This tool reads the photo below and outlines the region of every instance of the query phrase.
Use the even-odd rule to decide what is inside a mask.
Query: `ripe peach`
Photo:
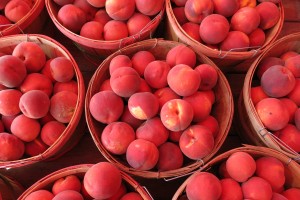
[[[10,132],[11,130],[10,131],[11,124],[14,119],[15,118],[19,115],[8,116],[2,115],[1,118],[2,122],[4,126],[5,130]]]
[[[253,157],[248,153],[240,151],[236,152],[234,152],[234,153],[230,155],[226,161],[226,169],[231,178],[239,182],[243,182],[247,181],[250,177],[254,175],[256,168],[256,163]]]
[[[275,98],[265,98],[256,104],[255,106],[257,113],[265,127],[272,131],[276,131],[281,129],[285,127],[288,123],[289,119],[289,113],[287,109],[284,105],[279,99]]]
[[[259,86],[255,86],[251,87],[250,93],[252,102],[253,102],[253,105],[255,105],[260,101],[263,99],[268,97],[268,95],[266,94],[260,84]]]
[[[265,42],[266,37],[265,33],[262,29],[258,28],[256,29],[247,36],[249,36],[250,46],[251,47],[259,47],[263,46],[263,45]]]
[[[241,185],[243,193],[245,199],[257,199],[264,200],[271,199],[272,197],[272,188],[270,184],[264,179],[259,177],[254,176],[243,182],[242,185]]]
[[[290,188],[282,192],[282,195],[288,199],[289,200],[297,200],[299,198],[300,194],[300,189],[298,188]]]
[[[41,137],[37,137],[37,138],[30,142],[25,143],[25,154],[28,156],[35,156],[43,153],[49,146],[44,143],[40,138]]]
[[[272,199],[273,200],[289,200],[281,194],[276,192],[273,192]]]
[[[3,161],[8,161],[17,160],[21,158],[23,156],[25,149],[24,143],[17,137],[14,135],[6,132],[2,132],[1,134],[0,132],[0,149],[1,147],[0,156],[0,160]]]
[[[201,82],[201,78],[198,71],[195,70],[189,66],[185,64],[178,64],[171,68],[167,76],[167,81],[170,88],[177,94],[181,96],[188,96],[194,94],[199,88]]]
[[[202,41],[200,35],[199,31],[200,25],[192,22],[187,22],[183,24],[182,23],[182,28],[190,37],[199,42],[201,42]]]
[[[123,112],[120,118],[120,121],[125,122],[128,124],[135,130],[143,123],[143,120],[138,119],[133,116],[130,112],[127,105],[124,108]]]
[[[84,22],[83,26],[82,26],[79,34],[84,37],[95,40],[102,40],[104,39],[103,35],[104,25],[97,21],[89,21],[85,23]]]
[[[172,69],[175,65],[180,64],[185,64],[191,67],[192,68],[194,68],[196,63],[196,55],[194,51],[190,48],[182,44],[180,45],[179,45],[170,49],[166,56],[166,61],[171,67]]]
[[[300,55],[299,54],[298,52],[291,50],[290,51],[286,51],[286,52],[280,55],[280,60],[281,58],[284,62],[285,61],[290,58],[296,56]]]
[[[213,13],[214,5],[213,6],[213,1],[209,0],[203,0],[199,2],[200,1],[194,0],[187,0],[186,4],[185,5],[185,14],[188,20],[192,22],[200,24],[204,18]]]
[[[140,86],[136,92],[138,93],[139,92],[153,92],[153,88],[151,88],[144,78],[140,78]]]
[[[40,72],[42,74],[46,76],[54,83],[56,82],[53,78],[51,73],[50,64],[50,62],[55,58],[49,58],[51,59],[47,59],[45,64],[42,68]]]
[[[157,89],[165,87],[168,85],[167,78],[169,72],[171,68],[169,64],[165,61],[160,60],[157,60],[150,62],[146,67],[144,71],[144,78],[147,83],[153,88]]]
[[[220,45],[220,49],[226,51],[247,51],[250,44],[249,37],[244,33],[240,31],[229,31],[229,32],[226,38],[222,41]]]
[[[135,8],[136,7],[135,0],[116,1],[114,0],[106,0],[105,5],[105,7],[106,11],[111,18],[115,20],[118,20],[123,21],[127,20],[134,14]]]
[[[239,7],[239,1],[237,0],[212,0],[213,4],[214,13],[219,14],[225,17],[230,17],[236,13],[238,11]]]
[[[180,138],[183,131],[170,131],[169,134],[169,138],[168,139],[173,142],[178,143]]]
[[[51,74],[54,79],[55,80],[59,82],[66,82],[71,81],[71,80],[74,76],[75,73],[73,63],[68,58],[64,57],[54,57],[50,63],[50,66]]]
[[[94,94],[90,100],[89,107],[89,111],[94,118],[99,122],[107,124],[113,122],[113,121],[117,121],[122,114],[124,107],[124,103],[121,97],[117,95],[112,91],[106,90],[108,91],[102,91],[95,94]]]
[[[183,155],[178,145],[175,144],[171,142],[165,142],[165,143],[161,145],[158,147],[159,153],[159,159],[157,164],[156,167],[159,171],[163,171],[174,170],[179,168],[182,167],[183,163]]]
[[[151,142],[155,144],[157,147],[161,145],[167,141],[169,134],[169,130],[167,130],[165,126],[162,123],[159,117],[154,117],[152,118],[147,120],[137,128],[136,133],[136,138],[139,139],[143,139]]]
[[[296,82],[294,88],[287,96],[289,98],[295,102],[299,107],[300,105],[300,79],[298,78],[296,78]]]
[[[241,187],[239,183],[233,179],[231,178],[223,178],[225,179],[221,179],[220,181],[222,188],[222,193],[220,199],[221,200],[239,200],[243,199],[243,195]]]
[[[102,132],[101,137],[101,142],[105,149],[107,149],[110,153],[118,155],[121,155],[126,153],[127,148],[131,142],[135,139],[135,133],[133,128],[128,124],[124,122],[118,122],[120,121],[116,122],[111,122],[110,124],[106,125]]]
[[[198,125],[202,125],[208,128],[212,133],[214,138],[216,138],[219,132],[220,126],[219,128],[219,123],[215,117],[211,115],[210,115],[203,120],[196,123]]]
[[[292,149],[295,151],[299,153],[300,151],[300,143],[299,145],[300,137],[300,131],[295,125],[291,124],[287,124],[285,127],[278,131],[279,133],[278,137],[279,137],[280,141],[281,140]]]
[[[189,180],[187,183],[186,188],[186,192],[188,199],[207,199],[216,200],[220,198],[221,196],[222,191],[222,187],[220,181],[214,174],[207,172],[196,172]]]
[[[286,98],[280,98],[280,100],[284,103],[284,107],[286,107],[289,113],[289,123],[294,123],[295,121],[295,114],[298,108],[298,107],[295,102],[290,99],[285,97]]]
[[[49,121],[43,125],[41,129],[40,136],[42,141],[49,146],[50,146],[55,143],[62,134],[66,128],[66,125],[60,122],[56,121]]]
[[[199,90],[209,90],[213,89],[216,85],[218,80],[218,73],[216,69],[212,66],[209,64],[200,64],[194,69],[199,72],[201,78],[201,82],[200,85]]]
[[[127,24],[129,36],[142,33],[145,28],[151,22],[151,18],[148,16],[138,12],[136,12],[127,20]]]
[[[219,14],[212,14],[204,18],[200,25],[199,33],[202,40],[203,41],[208,44],[217,44],[223,41],[227,36],[229,32],[230,26],[228,21],[223,15]]]
[[[50,97],[52,93],[53,89],[53,85],[51,80],[46,76],[40,73],[31,73],[29,74],[28,74],[20,86],[20,88],[19,86],[21,92],[25,93],[31,90],[40,90],[44,92]]]
[[[173,7],[172,10],[173,8],[173,13],[177,21],[181,26],[186,23],[190,21],[186,18],[184,4],[183,6],[177,7]]]
[[[101,9],[100,9],[96,12],[94,17],[93,20],[93,21],[97,21],[101,23],[103,26],[104,28],[104,25],[109,21],[113,19],[109,16],[104,8],[103,8]]]
[[[22,83],[25,78],[27,74],[26,66],[25,65],[22,61],[22,60],[14,56],[10,55],[5,55],[0,57],[0,84],[6,87],[13,88],[13,87],[17,87]]]
[[[224,160],[224,162],[223,160],[219,166],[218,171],[218,175],[222,178],[231,178],[229,174],[228,173],[227,169],[226,168],[226,161],[228,160]]]
[[[275,3],[269,2],[263,2],[259,4],[254,8],[258,11],[258,12],[260,16],[260,23],[259,27],[264,30],[268,29],[276,25],[280,18],[280,14],[279,9]]]
[[[59,9],[57,16],[58,21],[66,28],[75,33],[78,33],[83,25],[85,22],[86,24],[87,18],[86,14],[84,11],[73,4],[66,4]]]
[[[142,76],[144,75],[144,71],[147,65],[151,62],[156,60],[156,59],[153,54],[149,51],[145,50],[141,50],[133,54],[132,58],[131,56],[132,67],[137,71],[140,76]]]
[[[54,196],[53,200],[63,200],[67,199],[78,200],[84,200],[84,199],[80,192],[73,190],[65,190],[59,193]]]
[[[30,12],[31,8],[31,7],[26,1],[18,0],[10,0],[6,5],[4,9],[4,13],[7,18],[11,21],[15,23],[19,21]]]
[[[142,139],[137,139],[132,142],[129,145],[126,152],[126,159],[129,165],[134,168],[140,170],[149,170],[153,168],[154,168],[158,161],[159,157],[159,153],[158,149],[155,144],[149,141]]]
[[[121,54],[119,55],[118,55],[112,58],[109,65],[109,72],[111,76],[112,74],[115,70],[116,69],[122,67],[132,67],[132,62],[130,58],[126,55]]]
[[[79,178],[75,175],[74,175],[71,174],[64,177],[58,179],[54,181],[54,182],[52,186],[52,192],[55,196],[56,195],[61,192],[67,190],[73,190],[79,192],[80,192],[81,186],[81,182]]]
[[[193,109],[192,105],[188,102],[184,100],[180,99],[173,99],[168,101],[167,101],[162,107],[160,111],[160,115],[162,122],[166,128],[172,131],[181,131],[187,128],[191,123],[193,119]]]
[[[74,94],[78,94],[78,84],[75,80],[71,80],[71,81],[63,83],[64,82],[55,82],[53,86],[53,94],[63,91],[70,91],[76,93]]]
[[[53,95],[50,100],[50,112],[53,117],[58,121],[62,123],[69,123],[75,111],[75,109],[77,105],[77,94],[74,93],[69,91],[61,91],[63,92],[59,92]]]
[[[105,4],[106,0],[87,0],[88,3],[92,5],[92,6],[97,8],[101,8],[105,7]]]
[[[154,1],[150,0],[135,0],[136,8],[139,12],[145,15],[152,16],[158,14],[163,8],[165,1],[163,0],[158,0]]]
[[[110,79],[107,79],[103,81],[100,86],[99,91],[103,91],[108,90],[112,91],[112,89],[110,83]]]
[[[296,55],[298,56],[294,56],[286,60],[285,59],[285,63],[284,66],[290,70],[296,78],[299,78],[300,76],[300,55]]]
[[[159,103],[159,111],[165,103],[170,100],[174,99],[178,99],[181,97],[173,91],[173,90],[168,87],[164,87],[164,88],[157,89],[154,93],[155,96],[157,96]]]
[[[107,199],[105,200],[118,200],[122,198],[122,196],[126,194],[127,193],[127,189],[124,183],[125,182],[122,182],[120,187],[116,193],[114,195]]]
[[[32,119],[22,114],[20,115],[18,115],[12,122],[11,126],[11,130],[12,134],[13,134],[25,142],[29,142],[35,139],[39,134],[41,129],[41,125],[39,123],[36,119]]]
[[[74,0],[53,0],[55,3],[61,6],[68,4],[73,4]]]
[[[210,154],[214,147],[214,139],[212,134],[210,130],[204,126],[200,125],[193,125],[184,130],[180,137],[179,144],[180,148],[184,155],[191,159],[196,160],[202,159],[204,157]]]
[[[6,89],[0,91],[0,113],[1,115],[10,116],[17,115],[21,111],[19,107],[20,97],[21,99],[22,94],[19,90],[13,89]]]
[[[284,66],[284,62],[281,58],[273,56],[270,56],[263,58],[259,64],[258,65],[256,70],[256,74],[259,79],[260,79],[263,73],[269,68],[274,65],[279,65]]]
[[[111,163],[107,162],[100,162],[93,165],[93,166],[88,169],[84,176],[83,181],[84,186],[89,195],[96,199],[104,199],[108,198],[112,196],[117,192],[121,185],[122,181],[122,177],[120,171],[116,166]]]
[[[91,21],[94,17],[96,13],[99,10],[87,2],[87,0],[74,0],[73,5],[74,5],[79,8],[83,11],[85,12],[86,17],[86,21]]]
[[[39,199],[48,200],[52,200],[54,196],[51,192],[45,189],[39,189],[41,190],[37,190],[32,192],[27,196],[26,195],[25,200],[34,200]]]
[[[119,40],[128,37],[128,29],[126,23],[122,21],[114,20],[109,20],[104,26],[104,33],[103,31],[104,36],[104,40]]]

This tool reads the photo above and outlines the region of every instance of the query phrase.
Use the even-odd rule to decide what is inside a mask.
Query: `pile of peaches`
[[[172,9],[177,21],[188,35],[195,40],[211,48],[226,51],[246,51],[250,48],[258,48],[264,45],[266,37],[266,31],[275,26],[280,18],[280,12],[278,6],[275,4],[280,2],[280,0],[200,0],[171,0],[172,4]]]
[[[147,24],[149,24],[154,16],[158,14],[163,8],[164,4],[164,0],[150,1],[152,0],[125,0],[121,1],[109,0],[52,0],[60,6],[58,10],[57,17],[58,21],[67,29],[84,37],[96,40],[118,40],[137,34],[145,28]]]
[[[258,84],[253,83],[251,90],[251,99],[256,109],[257,113],[265,127],[296,152],[300,153],[300,75],[300,54],[295,51],[288,51],[279,56],[268,56],[261,60],[256,69],[256,76],[258,79]]]
[[[75,72],[73,64],[67,57],[58,57],[48,58],[42,48],[36,42],[24,41],[17,44],[10,53],[1,53],[0,58],[0,147],[0,161],[8,161],[17,160],[23,157],[34,156],[42,153],[57,140],[66,128],[72,117],[77,104],[78,94],[78,84],[75,77]]]
[[[92,96],[89,103],[89,111],[94,119],[106,125],[99,137],[103,146],[109,153],[123,157],[132,168],[140,170],[153,170],[166,171],[181,168],[183,164],[184,158],[199,160],[210,154],[214,147],[214,138],[218,135],[219,129],[218,121],[211,114],[215,99],[214,88],[218,80],[218,73],[214,66],[207,64],[196,63],[196,54],[192,49],[181,44],[170,49],[164,59],[156,59],[150,51],[141,50],[130,56],[122,54],[113,57],[109,65],[109,77],[99,85],[99,91]]]

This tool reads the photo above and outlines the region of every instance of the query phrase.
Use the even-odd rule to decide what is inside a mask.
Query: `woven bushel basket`
[[[42,178],[32,185],[27,189],[19,196],[18,200],[22,200],[26,199],[27,196],[33,192],[41,189],[45,189],[51,191],[52,186],[55,181],[61,178],[63,178],[69,175],[74,175],[78,177],[82,181],[85,174],[93,165],[94,164],[78,164],[80,165],[76,165],[64,168],[51,173]],[[126,187],[128,192],[136,192],[140,194],[143,199],[147,200],[151,200],[152,198],[146,189],[142,186],[134,179],[130,176],[124,172],[120,171],[121,172],[122,180]]]
[[[268,157],[272,157],[276,158],[284,164],[285,170],[285,176],[286,178],[284,187],[287,188],[295,187],[296,188],[300,188],[300,168],[299,164],[291,159],[285,155],[273,149],[265,147],[254,146],[250,145],[245,145],[245,146],[232,149],[221,154],[217,156],[212,159],[200,169],[193,174],[188,177],[177,190],[173,196],[171,200],[178,200],[181,196],[186,194],[185,190],[188,182],[196,173],[203,172],[208,172],[212,173],[218,177],[218,169],[222,162],[226,161],[228,157],[234,153],[239,152],[244,152],[250,154],[254,159],[258,159],[258,158],[267,156]]]
[[[24,190],[23,186],[19,183],[13,178],[0,174],[0,200],[2,196],[2,199],[5,200],[14,200],[18,198],[24,191]]]
[[[232,122],[233,112],[233,100],[231,90],[226,78],[219,68],[207,57],[200,53],[196,53],[197,59],[197,63],[204,63],[212,65],[217,70],[219,78],[217,84],[213,89],[215,94],[216,100],[212,108],[211,115],[215,117],[219,124],[219,132],[215,139],[215,145],[211,153],[203,158],[202,160],[189,160],[184,162],[183,167],[175,170],[161,171],[161,172],[153,170],[138,170],[133,168],[129,165],[124,157],[113,155],[106,150],[101,142],[101,134],[105,125],[95,120],[89,112],[89,103],[93,95],[99,91],[99,87],[105,79],[109,78],[109,62],[116,56],[122,54],[130,57],[135,53],[142,50],[148,50],[155,56],[156,60],[164,60],[168,51],[174,47],[183,44],[173,41],[162,40],[156,39],[149,39],[128,46],[116,52],[103,61],[95,72],[89,83],[86,96],[85,109],[87,125],[94,141],[101,154],[109,161],[113,163],[127,173],[147,178],[163,178],[180,176],[194,170],[210,159],[219,149],[223,143],[229,131]]]
[[[265,43],[260,47],[250,49],[247,51],[235,51],[237,50],[223,51],[214,49],[196,40],[191,37],[183,30],[181,26],[178,22],[174,14],[173,9],[173,4],[171,0],[166,0],[166,12],[167,16],[166,25],[166,39],[182,42],[192,47],[198,51],[209,57],[221,70],[225,72],[229,71],[233,71],[237,70],[232,67],[248,59],[256,57],[275,41],[281,30],[283,25],[284,19],[284,11],[283,4],[280,2],[278,6],[280,14],[280,17],[276,25],[269,29],[265,31]],[[239,71],[247,71],[247,69],[239,69]]]
[[[289,51],[293,51],[300,52],[300,33],[294,33],[286,36],[278,40],[264,51],[252,64],[249,69],[244,80],[244,85],[238,103],[238,114],[240,119],[239,128],[242,130],[239,133],[242,139],[251,144],[270,147],[275,149],[300,162],[300,154],[294,151],[285,144],[277,137],[272,133],[266,129],[259,117],[254,105],[251,99],[251,88],[257,81],[255,76],[256,70],[259,64],[264,58],[269,57],[278,57],[285,52]]]
[[[151,38],[155,32],[163,17],[165,12],[165,5],[163,5],[162,10],[156,15],[152,17],[150,22],[138,33],[134,35],[118,40],[100,40],[90,39],[82,36],[69,30],[60,23],[57,17],[57,13],[60,8],[53,0],[46,0],[46,7],[48,11],[49,15],[51,19],[54,23],[57,28],[67,37],[73,41],[74,43],[80,50],[89,55],[98,56],[104,58],[114,52],[123,47],[138,41]]]
[[[74,111],[73,115],[69,123],[67,124],[65,129],[58,139],[42,153],[38,155],[30,157],[24,155],[20,160],[4,161],[0,161],[0,168],[9,168],[20,167],[42,161],[48,160],[55,159],[71,149],[75,145],[79,142],[80,139],[84,132],[83,130],[85,123],[83,115],[84,105],[85,90],[84,81],[80,70],[75,60],[67,49],[62,45],[55,40],[47,36],[39,34],[17,34],[15,35],[7,36],[0,38],[0,51],[6,54],[10,54],[16,45],[22,42],[26,41],[33,42],[37,44],[42,48],[46,55],[47,59],[54,58],[59,56],[68,58],[72,63],[74,67],[74,78],[77,82],[78,88],[78,95],[76,107]]]

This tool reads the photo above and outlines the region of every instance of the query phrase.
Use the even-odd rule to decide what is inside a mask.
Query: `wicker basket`
[[[64,35],[72,40],[77,47],[85,53],[92,55],[100,56],[100,57],[104,58],[114,52],[123,47],[133,43],[139,41],[146,39],[151,38],[161,21],[164,15],[165,9],[164,5],[163,8],[145,27],[141,32],[132,36],[118,40],[104,41],[106,40],[96,40],[83,37],[76,33],[74,33],[66,28],[58,21],[57,16],[58,11],[60,7],[52,0],[46,0],[46,7],[51,18],[55,25]]]
[[[149,39],[128,46],[116,52],[103,61],[98,68],[91,79],[87,90],[85,106],[85,111],[87,124],[94,141],[101,154],[109,161],[113,163],[127,173],[147,178],[159,178],[174,177],[182,175],[194,170],[194,169],[198,168],[204,163],[208,161],[219,149],[225,140],[231,125],[233,114],[233,100],[231,90],[226,78],[210,59],[200,53],[197,53],[197,59],[199,63],[206,63],[215,67],[218,73],[219,80],[214,90],[216,97],[216,101],[214,104],[212,111],[212,115],[216,118],[219,123],[220,130],[218,135],[215,139],[215,145],[213,150],[209,155],[198,161],[187,161],[182,168],[175,170],[171,170],[162,172],[154,171],[141,171],[130,167],[124,158],[112,155],[105,149],[101,142],[100,136],[105,125],[95,120],[91,115],[89,111],[89,103],[92,96],[99,91],[99,87],[102,82],[109,77],[109,71],[108,69],[110,61],[116,56],[122,54],[130,56],[141,50],[147,50],[153,53],[156,59],[164,59],[169,50],[174,47],[181,44],[181,43],[170,41],[154,39]]]
[[[6,25],[1,28],[3,28],[0,32],[0,36],[4,36],[16,34],[21,33],[40,33],[42,30],[45,23],[47,19],[47,13],[45,7],[45,1],[43,0],[33,0],[34,2],[33,6],[29,12],[21,19],[17,22],[13,24]]]
[[[273,149],[265,147],[260,147],[256,146],[246,145],[246,146],[235,148],[225,152],[217,156],[212,159],[198,171],[193,174],[184,181],[183,183],[177,190],[173,196],[172,200],[176,200],[180,198],[181,195],[185,194],[185,189],[188,182],[193,176],[195,174],[200,172],[201,171],[207,171],[212,173],[218,176],[218,169],[222,162],[223,162],[231,155],[236,152],[244,152],[248,153],[254,157],[254,159],[255,159],[266,156],[270,156],[276,158],[282,162],[284,164],[285,168],[286,179],[285,186],[286,188],[295,187],[300,188],[300,167],[298,163],[290,159],[290,158],[283,154]]]
[[[0,174],[0,200],[2,196],[2,199],[5,200],[13,200],[17,199],[19,195],[21,195],[24,191],[24,190],[23,186],[19,184],[16,180],[10,177],[6,176]]]
[[[76,165],[64,168],[51,173],[42,178],[32,185],[27,189],[19,196],[18,200],[24,200],[31,193],[38,190],[43,189],[48,189],[50,192],[54,182],[59,179],[65,177],[69,175],[74,175],[78,176],[80,180],[82,180],[84,176],[84,175],[93,164],[78,164],[80,165]],[[129,191],[134,191],[138,193],[142,196],[143,199],[147,200],[151,200],[152,198],[146,189],[140,185],[139,184],[139,183],[130,176],[124,172],[121,171],[121,175],[123,180],[123,182],[128,190]]]
[[[60,156],[72,148],[80,139],[84,132],[80,129],[83,129],[85,124],[83,113],[84,105],[85,90],[84,81],[81,72],[76,62],[72,56],[66,48],[59,43],[53,39],[47,36],[38,34],[16,34],[18,35],[7,36],[0,38],[0,51],[5,53],[10,54],[16,45],[24,41],[29,41],[37,43],[44,51],[48,58],[53,58],[58,56],[62,56],[66,57],[71,60],[73,64],[75,73],[76,80],[78,84],[78,96],[76,108],[72,117],[65,130],[61,135],[57,141],[53,144],[45,151],[41,154],[36,156],[30,157],[25,157],[21,159],[12,161],[0,161],[0,168],[8,168],[19,167],[35,163],[43,160],[47,160],[54,159]]]
[[[221,70],[225,72],[233,71],[235,70],[229,67],[240,63],[246,60],[257,56],[273,43],[279,34],[282,28],[284,20],[284,10],[283,5],[281,2],[278,4],[280,13],[280,18],[275,26],[267,30],[266,35],[266,39],[264,44],[262,47],[243,52],[231,51],[222,51],[216,50],[205,45],[196,40],[191,37],[184,31],[174,15],[171,0],[166,0],[166,12],[167,16],[166,25],[166,39],[182,42],[192,47],[210,58]],[[238,70],[246,72],[248,69],[240,69]]]
[[[239,132],[240,136],[244,139],[249,143],[257,145],[266,146],[275,149],[300,162],[300,154],[292,150],[280,140],[271,133],[265,128],[258,115],[251,99],[251,95],[250,93],[252,84],[255,79],[255,73],[258,65],[264,57],[276,56],[279,57],[283,53],[287,51],[293,50],[299,52],[300,50],[300,33],[295,33],[286,36],[278,40],[273,44],[269,47],[253,62],[248,71],[245,78],[243,87],[238,104],[238,115],[241,120],[239,125],[241,130]]]

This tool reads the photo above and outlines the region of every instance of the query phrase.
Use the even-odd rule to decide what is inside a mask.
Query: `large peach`
[[[141,50],[133,54],[132,58],[131,56],[132,67],[137,71],[140,76],[143,76],[144,72],[145,69],[148,64],[156,59],[153,54],[149,51],[145,50]]]
[[[20,97],[21,99],[22,94],[19,90],[13,89],[6,89],[0,91],[0,113],[1,115],[10,116],[17,115],[21,111],[19,107]]]
[[[183,6],[177,7],[173,7],[172,10],[173,8],[173,13],[177,21],[181,26],[186,23],[190,21],[186,18],[184,4]]]
[[[80,192],[73,190],[65,190],[59,193],[54,196],[53,200],[63,200],[67,199],[78,200],[84,200],[84,199]]]
[[[107,14],[107,13],[105,9],[106,8],[101,8],[103,9],[99,9],[95,14],[95,17],[94,15],[93,21],[97,21],[101,23],[103,26],[104,28],[104,25],[109,21],[113,19]]]
[[[10,0],[6,5],[4,9],[4,13],[7,18],[11,21],[16,23],[29,13],[31,9],[31,5],[29,5],[26,1],[18,0]]]
[[[128,124],[135,130],[145,121],[138,119],[131,114],[129,110],[127,104],[124,108],[123,112],[120,118],[120,121],[124,122]]]
[[[105,80],[101,83],[101,84],[99,88],[99,91],[103,91],[108,90],[112,91],[111,85],[110,84],[110,79],[109,78]]]
[[[191,67],[192,68],[194,68],[196,63],[196,55],[194,51],[190,48],[182,44],[181,44],[169,50],[166,56],[166,61],[171,67],[172,69],[175,65],[180,64],[185,64]]]
[[[109,20],[104,26],[104,30],[103,32],[104,36],[104,40],[119,40],[128,37],[128,29],[126,23],[122,21],[114,20]]]
[[[296,56],[300,55],[299,54],[299,53],[293,50],[289,50],[291,51],[287,51],[283,53],[280,55],[280,60],[281,58],[284,62],[285,61],[290,58]]]
[[[65,57],[56,57],[52,59],[50,63],[50,69],[53,79],[59,82],[66,82],[71,81],[75,74],[73,63],[72,64],[71,60]]]
[[[298,108],[298,107],[295,102],[290,99],[285,97],[286,98],[280,98],[281,102],[283,102],[284,106],[285,107],[286,107],[289,113],[289,123],[294,123],[294,121],[296,125],[295,116],[296,118],[296,112]]]
[[[200,35],[199,31],[200,25],[192,22],[187,22],[183,24],[182,23],[182,28],[185,32],[187,34],[192,38],[197,41],[200,42],[202,41]]]
[[[260,84],[259,86],[255,86],[251,87],[250,92],[252,103],[255,105],[260,101],[263,99],[268,97],[268,95],[266,94]]]
[[[40,90],[46,93],[49,97],[52,95],[53,87],[52,81],[46,76],[40,73],[32,73],[28,74],[22,83],[19,87],[20,91],[24,93],[25,93],[31,90]]]
[[[169,72],[171,68],[169,64],[165,61],[160,60],[157,60],[150,62],[146,67],[144,71],[144,78],[149,85],[153,88],[157,89],[165,87],[168,85],[167,78]]]
[[[73,5],[74,5],[79,8],[83,11],[84,11],[84,12],[86,16],[86,20],[89,21],[93,19],[95,15],[98,10],[97,8],[93,6],[86,0],[74,0]]]
[[[109,72],[111,76],[112,74],[115,70],[116,69],[122,67],[132,67],[132,62],[130,58],[126,55],[121,54],[119,55],[118,55],[112,58],[109,65]]]
[[[164,104],[168,101],[174,99],[179,99],[180,97],[179,95],[175,93],[172,89],[168,87],[164,87],[159,89],[154,92],[154,95],[157,96],[159,103],[159,108],[161,109]]]
[[[225,17],[230,17],[235,14],[238,10],[240,6],[239,5],[239,0],[212,0],[213,4],[214,12],[215,13],[219,14]]]
[[[194,0],[187,0],[186,4],[185,5],[185,14],[188,20],[192,22],[200,24],[204,18],[213,13],[213,1],[209,0],[204,0],[200,1]]]
[[[28,118],[28,117],[22,114],[18,116],[12,121],[11,128],[11,130],[12,134],[13,134],[22,140],[22,141],[27,142],[33,141],[39,135],[41,128],[41,126],[39,122],[35,119]]]
[[[268,29],[276,25],[280,18],[280,13],[279,9],[275,3],[269,2],[263,2],[259,4],[254,8],[258,11],[258,12],[260,16],[260,22],[259,27],[264,30]]]
[[[257,199],[264,200],[271,199],[272,197],[272,188],[270,184],[264,179],[256,176],[254,176],[242,183],[241,188],[242,186],[243,195],[245,199]]]
[[[68,82],[55,82],[53,86],[53,94],[63,91],[70,91],[76,93],[74,94],[78,94],[78,83],[74,80],[72,80]]]
[[[284,62],[281,58],[273,56],[270,56],[263,58],[259,64],[258,65],[256,70],[256,74],[259,79],[260,79],[265,71],[269,68],[274,65],[279,65],[284,66]]]
[[[136,8],[139,12],[146,15],[151,16],[158,14],[163,8],[165,1],[163,0],[154,0],[156,1],[150,0],[135,0]]]
[[[215,117],[211,115],[210,115],[203,120],[196,123],[198,125],[202,125],[206,127],[211,130],[212,133],[214,138],[216,138],[219,132],[220,128],[219,123]]]
[[[161,145],[158,147],[159,153],[159,158],[156,168],[160,171],[175,170],[180,168],[183,164],[183,160],[184,158],[179,146],[171,142],[165,142],[165,143]]]
[[[7,161],[16,160],[20,159],[23,155],[25,150],[24,142],[22,142],[19,138],[12,134],[6,132],[2,132],[1,134],[0,132],[0,149],[1,147],[0,156],[0,160],[3,161]]]
[[[107,199],[105,200],[117,200],[122,198],[122,195],[123,197],[126,193],[127,195],[127,187],[124,182],[122,182],[120,187],[116,193],[114,195]]]
[[[220,45],[220,49],[226,51],[247,51],[250,44],[250,41],[248,35],[240,31],[229,31],[229,32],[226,38],[222,41]]]
[[[287,96],[289,98],[295,102],[299,107],[300,105],[300,78],[296,78],[296,82],[294,88]]]
[[[56,195],[61,192],[65,190],[73,190],[79,192],[80,192],[81,186],[81,180],[75,175],[71,174],[64,177],[58,179],[54,181],[54,182],[51,189],[53,194]]]
[[[143,31],[151,21],[151,18],[148,16],[138,12],[136,12],[127,20],[127,24],[129,36],[131,36],[137,34],[141,34]]]
[[[293,187],[291,188],[290,188],[282,192],[282,195],[288,199],[289,200],[297,200],[299,198],[300,194],[300,189],[298,188]]]
[[[80,35],[87,38],[95,40],[102,40],[104,39],[103,35],[104,25],[97,21],[89,21],[82,25],[80,32]]]
[[[296,78],[299,78],[300,76],[300,55],[296,55],[298,56],[294,56],[286,60],[285,59],[285,63],[284,66],[288,68],[293,74]]]
[[[221,179],[220,181],[222,188],[222,193],[220,199],[221,200],[239,200],[243,199],[243,195],[241,187],[239,183],[233,179],[231,178],[223,178],[225,179]]]
[[[14,119],[15,118],[19,115],[8,116],[2,115],[1,118],[2,122],[4,126],[5,130],[10,132],[11,130],[10,131],[11,124]]]
[[[216,85],[218,80],[218,73],[217,71],[212,65],[208,64],[200,64],[194,69],[199,72],[201,78],[201,82],[199,88],[199,90],[209,90],[213,89]]]
[[[273,192],[272,199],[273,200],[289,200],[281,194],[276,192]]]
[[[250,47],[257,48],[262,47],[266,40],[266,35],[264,31],[262,30],[263,29],[257,28],[248,35],[250,43]]]
[[[48,200],[52,200],[54,196],[53,193],[52,193],[49,191],[45,189],[39,189],[41,190],[37,190],[32,192],[27,196],[26,195],[25,200],[34,200],[39,199]]]
[[[295,125],[291,124],[287,124],[285,127],[278,131],[279,133],[278,137],[279,137],[280,141],[281,140],[292,149],[295,151],[299,153],[300,151],[300,143],[299,145],[300,137],[300,131]]]
[[[58,139],[63,133],[66,128],[66,125],[62,123],[55,120],[54,121],[50,121],[44,124],[41,129],[40,136],[42,141],[49,146],[50,146],[55,143]]]
[[[105,5],[105,7],[106,11],[111,18],[115,20],[117,20],[124,21],[129,19],[134,13],[136,5],[135,0],[128,0],[120,1],[110,0],[106,0]]]
[[[54,83],[56,82],[53,78],[51,73],[50,64],[50,62],[55,58],[49,58],[51,59],[47,59],[46,62],[40,72],[42,74],[46,76]]]

